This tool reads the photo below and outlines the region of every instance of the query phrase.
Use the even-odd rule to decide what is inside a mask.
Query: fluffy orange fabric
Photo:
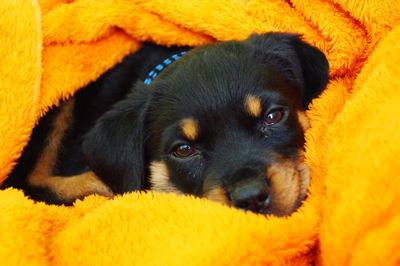
[[[313,0],[267,1],[183,0],[104,0],[44,0],[38,1],[15,0],[0,2],[0,119],[0,182],[6,178],[27,142],[35,122],[51,107],[97,77],[139,47],[142,40],[167,45],[199,45],[219,40],[242,39],[252,32],[279,31],[298,32],[326,53],[331,65],[331,81],[323,95],[313,103],[309,112],[311,127],[307,134],[306,157],[313,173],[308,198],[299,210],[288,218],[265,217],[228,208],[206,200],[173,195],[132,193],[109,200],[96,196],[89,197],[71,207],[49,206],[29,200],[19,190],[0,190],[0,257],[5,265],[41,265],[45,264],[66,265],[92,264],[153,265],[308,265],[312,263],[322,265],[399,265],[400,259],[400,181],[397,177],[400,167],[400,92],[397,88],[400,81],[400,2],[385,0]]]

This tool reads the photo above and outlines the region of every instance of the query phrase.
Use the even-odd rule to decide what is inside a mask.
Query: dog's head
[[[287,215],[294,211],[305,197],[310,174],[303,158],[304,132],[308,125],[304,111],[310,101],[322,91],[328,80],[328,62],[319,50],[305,43],[296,35],[277,33],[261,35],[253,35],[246,40],[219,43],[194,49],[164,70],[148,87],[139,81],[131,94],[103,116],[86,138],[83,145],[90,167],[117,193],[143,188],[148,176],[152,190],[189,194],[204,197],[254,212]]]

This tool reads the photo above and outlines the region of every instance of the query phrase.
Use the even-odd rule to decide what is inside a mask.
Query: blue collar
[[[172,55],[170,58],[166,59],[161,63],[159,64],[150,72],[149,73],[147,77],[144,81],[145,86],[146,85],[150,85],[150,84],[154,79],[162,70],[175,61],[176,61],[185,54],[188,52],[186,51],[182,51],[182,52]]]

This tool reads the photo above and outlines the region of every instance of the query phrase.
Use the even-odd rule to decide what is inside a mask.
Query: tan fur
[[[294,211],[297,206],[305,197],[309,181],[309,168],[303,161],[299,161],[283,160],[285,161],[278,162],[269,167],[267,171],[267,175],[270,181],[271,187],[271,207],[274,212],[279,215],[287,215]]]
[[[108,197],[112,197],[114,196],[111,190],[92,172],[86,172],[80,175],[64,177],[66,176],[50,176],[44,177],[37,179],[40,183],[36,183],[34,180],[34,185],[45,187],[56,193],[58,197],[64,200],[70,201],[92,194],[97,194],[102,195]]]
[[[114,196],[113,195],[112,191],[96,176],[91,172],[85,173],[75,176],[64,177],[60,176],[52,176],[52,171],[56,161],[61,141],[73,118],[74,100],[69,100],[60,108],[60,112],[54,121],[52,130],[48,137],[47,144],[40,156],[33,170],[28,177],[28,182],[34,186],[47,188],[56,194],[59,198],[67,201],[71,201],[77,198],[91,194],[98,194],[110,197]]]
[[[229,201],[223,188],[219,187],[215,187],[209,190],[210,191],[205,192],[203,196],[208,199],[214,201],[224,204],[229,205]]]
[[[189,140],[194,141],[198,137],[199,129],[198,122],[191,117],[190,118],[186,118],[181,121],[181,129],[184,136]]]
[[[182,192],[170,181],[168,171],[166,164],[162,161],[157,162],[155,161],[150,164],[150,177],[151,189],[155,191],[162,192],[169,192],[178,194],[182,194]]]
[[[297,113],[298,119],[304,131],[306,131],[310,126],[309,120],[306,114],[304,113],[306,112],[298,111]]]
[[[248,115],[249,115],[256,118],[260,116],[262,112],[262,105],[261,100],[259,97],[251,95],[249,95],[246,97],[245,104],[245,109]]]

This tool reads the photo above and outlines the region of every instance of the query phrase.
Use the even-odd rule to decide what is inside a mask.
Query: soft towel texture
[[[43,0],[39,1],[15,0],[0,3],[0,154],[0,183],[5,179],[27,142],[34,124],[51,106],[68,97],[138,48],[143,40],[166,45],[199,45],[219,40],[242,39],[252,32],[281,31],[297,32],[326,53],[331,65],[330,84],[321,97],[314,101],[309,112],[312,127],[307,133],[307,159],[312,171],[312,180],[308,198],[298,212],[287,218],[265,217],[228,208],[205,200],[172,195],[131,193],[111,200],[96,196],[89,197],[71,207],[49,206],[26,199],[21,191],[9,189],[0,192],[0,257],[3,265],[115,265],[306,265],[313,263],[324,265],[398,265],[400,261],[400,160],[400,67],[400,2],[385,0],[292,0],[288,1],[266,0],[190,0],[129,0]]]

